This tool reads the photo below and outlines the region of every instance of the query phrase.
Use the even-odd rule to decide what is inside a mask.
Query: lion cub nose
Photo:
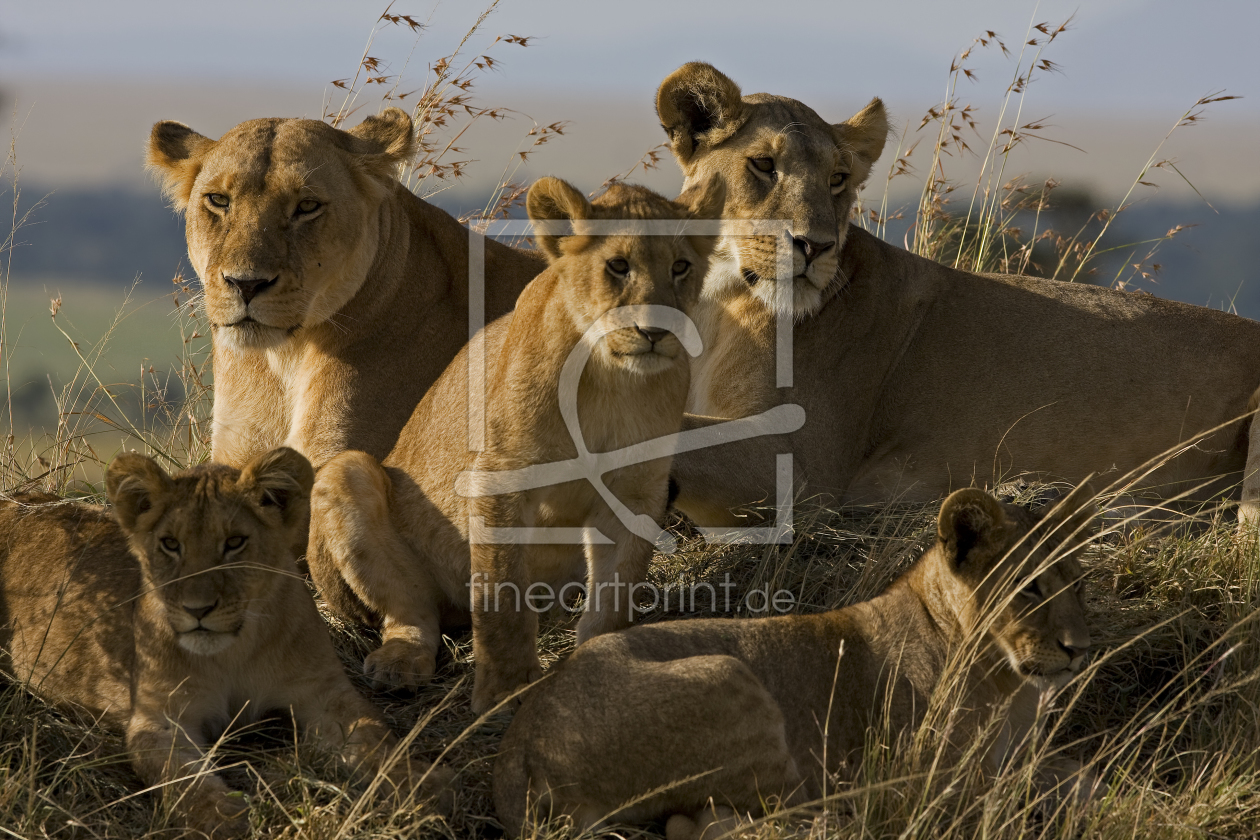
[[[224,281],[236,289],[246,305],[259,293],[272,286],[278,281],[278,276],[269,279],[258,277],[235,277],[224,275]]]
[[[636,325],[636,330],[651,343],[655,344],[665,337],[669,332],[667,329],[640,327]]]
[[[196,619],[201,620],[215,610],[219,602],[217,600],[210,604],[203,606],[195,606],[187,604],[182,604],[183,610]]]

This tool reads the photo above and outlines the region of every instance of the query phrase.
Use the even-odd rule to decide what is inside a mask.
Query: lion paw
[[[370,680],[374,688],[400,688],[415,689],[432,678],[436,670],[436,658],[434,653],[422,645],[403,639],[390,639],[364,659],[364,673]]]
[[[415,795],[417,799],[428,802],[440,814],[447,817],[452,816],[454,809],[456,788],[455,781],[456,773],[445,765],[431,765],[426,762],[409,758],[403,758],[388,770],[387,775],[397,791],[405,797]]]
[[[249,835],[249,803],[244,793],[217,787],[196,793],[187,807],[186,818],[189,828],[213,840],[229,840]]]
[[[476,670],[472,700],[472,710],[478,714],[487,712],[518,689],[538,679],[541,675],[541,667],[535,655],[533,662],[526,665],[509,668],[481,666]],[[512,707],[519,703],[518,698],[512,702]]]
[[[732,808],[725,806],[716,806],[711,803],[692,817],[681,814],[674,814],[668,820],[666,826],[666,840],[712,840],[737,831],[745,822]]]

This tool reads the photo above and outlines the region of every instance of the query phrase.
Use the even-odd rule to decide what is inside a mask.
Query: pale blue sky
[[[1260,130],[1260,69],[1251,40],[1260,29],[1260,0],[895,0],[856,2],[789,0],[638,0],[626,4],[593,0],[503,0],[465,51],[476,56],[501,33],[534,36],[528,49],[500,43],[492,52],[502,65],[476,82],[475,103],[516,108],[541,122],[571,121],[567,136],[539,151],[514,179],[559,173],[593,189],[663,139],[652,108],[660,80],[686,60],[710,60],[749,92],[766,91],[804,99],[828,119],[843,120],[876,94],[884,98],[895,126],[917,127],[920,115],[943,96],[950,59],[987,28],[996,31],[1017,51],[1033,21],[1059,22],[1076,13],[1073,27],[1044,52],[1063,72],[1042,75],[1030,96],[1025,117],[1048,120],[1047,136],[1079,147],[1039,143],[1014,162],[1019,171],[1092,185],[1105,194],[1123,194],[1167,129],[1198,96],[1223,89],[1245,98],[1211,107],[1205,127],[1180,132],[1160,156],[1177,158],[1188,177],[1215,200],[1252,201],[1260,192],[1254,149]],[[243,120],[260,116],[319,116],[330,81],[352,75],[386,0],[58,0],[0,0],[0,97],[11,103],[24,178],[39,184],[146,183],[140,156],[149,127],[157,119],[179,119],[214,137]],[[419,39],[404,27],[384,28],[371,49],[388,75],[403,73],[402,90],[422,87],[428,63],[450,52],[485,7],[485,0],[396,0],[392,9],[431,24]],[[465,157],[480,161],[461,183],[463,191],[479,196],[494,187],[531,123],[519,117],[501,124],[481,122],[459,140]],[[977,106],[983,132],[998,113],[1013,64],[993,48],[972,57],[979,84],[963,83],[960,98]],[[664,192],[676,187],[677,170],[669,164],[640,178]],[[1173,176],[1160,179],[1163,198],[1194,197],[1190,188]],[[381,107],[375,86],[362,101],[364,115]]]
[[[1059,21],[1076,11],[1076,27],[1048,55],[1065,70],[1038,94],[1046,105],[1138,111],[1176,107],[1219,87],[1249,97],[1231,112],[1260,116],[1260,70],[1253,42],[1260,27],[1260,3],[1253,0],[1044,0],[1038,5],[1017,0],[890,0],[886,2],[805,2],[801,0],[639,0],[615,3],[592,0],[502,0],[474,47],[507,32],[539,38],[528,50],[499,50],[505,64],[499,83],[504,87],[649,96],[661,78],[686,59],[711,60],[750,89],[771,89],[801,97],[835,96],[837,89],[855,86],[891,97],[921,92],[929,82],[942,83],[949,56],[985,28],[995,29],[1012,45],[1019,44],[1031,19]],[[211,4],[174,0],[63,0],[55,4],[25,0],[0,1],[0,79],[29,76],[208,80],[213,78],[318,84],[351,73],[383,0],[216,0]],[[484,5],[476,0],[397,0],[393,9],[433,23],[415,51],[414,68],[449,50]],[[413,38],[398,31],[384,34],[373,53],[391,57],[391,71],[400,69]],[[1006,64],[980,60],[979,70],[1005,74]]]

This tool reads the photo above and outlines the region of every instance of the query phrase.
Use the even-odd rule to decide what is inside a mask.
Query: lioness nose
[[[194,618],[199,620],[205,617],[214,611],[218,604],[217,600],[209,605],[201,606],[193,606],[186,604],[183,605],[183,609]]]
[[[805,258],[807,266],[824,253],[835,245],[835,241],[825,242],[818,242],[802,237],[793,237],[793,241],[794,247],[801,249]]]
[[[636,325],[636,330],[650,342],[654,344],[659,341],[667,335],[669,331],[665,329],[640,327]]]
[[[275,284],[279,276],[268,279],[262,278],[233,277],[224,275],[225,282],[236,288],[245,304],[249,303],[256,295]]]

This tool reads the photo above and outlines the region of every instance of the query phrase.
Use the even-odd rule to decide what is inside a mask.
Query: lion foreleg
[[[364,780],[370,780],[377,774],[383,776],[384,786],[404,803],[414,794],[445,806],[449,804],[453,775],[449,769],[412,758],[397,749],[398,741],[375,706],[359,694],[344,676],[333,656],[333,664],[338,669],[322,680],[295,680],[293,684],[296,689],[291,707],[295,720],[303,728],[305,737],[313,743],[338,757]]]
[[[249,830],[248,803],[243,794],[233,791],[213,770],[209,758],[189,733],[198,731],[200,726],[192,722],[172,721],[158,710],[153,712],[138,708],[132,715],[126,734],[127,749],[136,773],[146,784],[161,788],[172,808],[188,826],[213,838],[231,838],[245,835]]]
[[[1239,509],[1239,526],[1242,533],[1255,534],[1260,525],[1260,422],[1256,422],[1256,415],[1251,416],[1247,453],[1242,484],[1241,502]],[[1254,411],[1260,404],[1260,390],[1257,390],[1250,399],[1248,409]]]
[[[588,524],[601,535],[612,540],[612,544],[588,543],[586,550],[588,570],[585,608],[577,626],[578,645],[595,636],[627,627],[633,622],[638,588],[644,585],[653,552],[653,544],[630,532],[607,508],[602,507]],[[631,504],[630,508],[637,513],[640,506]],[[654,507],[664,507],[663,501]],[[653,518],[660,521],[658,512]]]
[[[312,494],[311,533],[308,561],[313,577],[326,601],[339,613],[361,623],[380,624],[383,644],[364,661],[364,672],[376,685],[415,687],[434,675],[440,639],[440,608],[442,593],[421,559],[398,532],[390,517],[390,478],[377,461],[365,453],[351,451],[332,459],[318,474]]]
[[[470,542],[471,565],[470,600],[473,630],[473,648],[476,667],[472,706],[475,712],[486,711],[511,692],[541,675],[541,668],[536,649],[538,614],[529,608],[527,595],[530,585],[527,546],[514,541],[496,542],[480,541],[474,533]],[[523,526],[519,512],[519,499],[513,495],[474,499],[473,510],[490,529],[518,528]]]

